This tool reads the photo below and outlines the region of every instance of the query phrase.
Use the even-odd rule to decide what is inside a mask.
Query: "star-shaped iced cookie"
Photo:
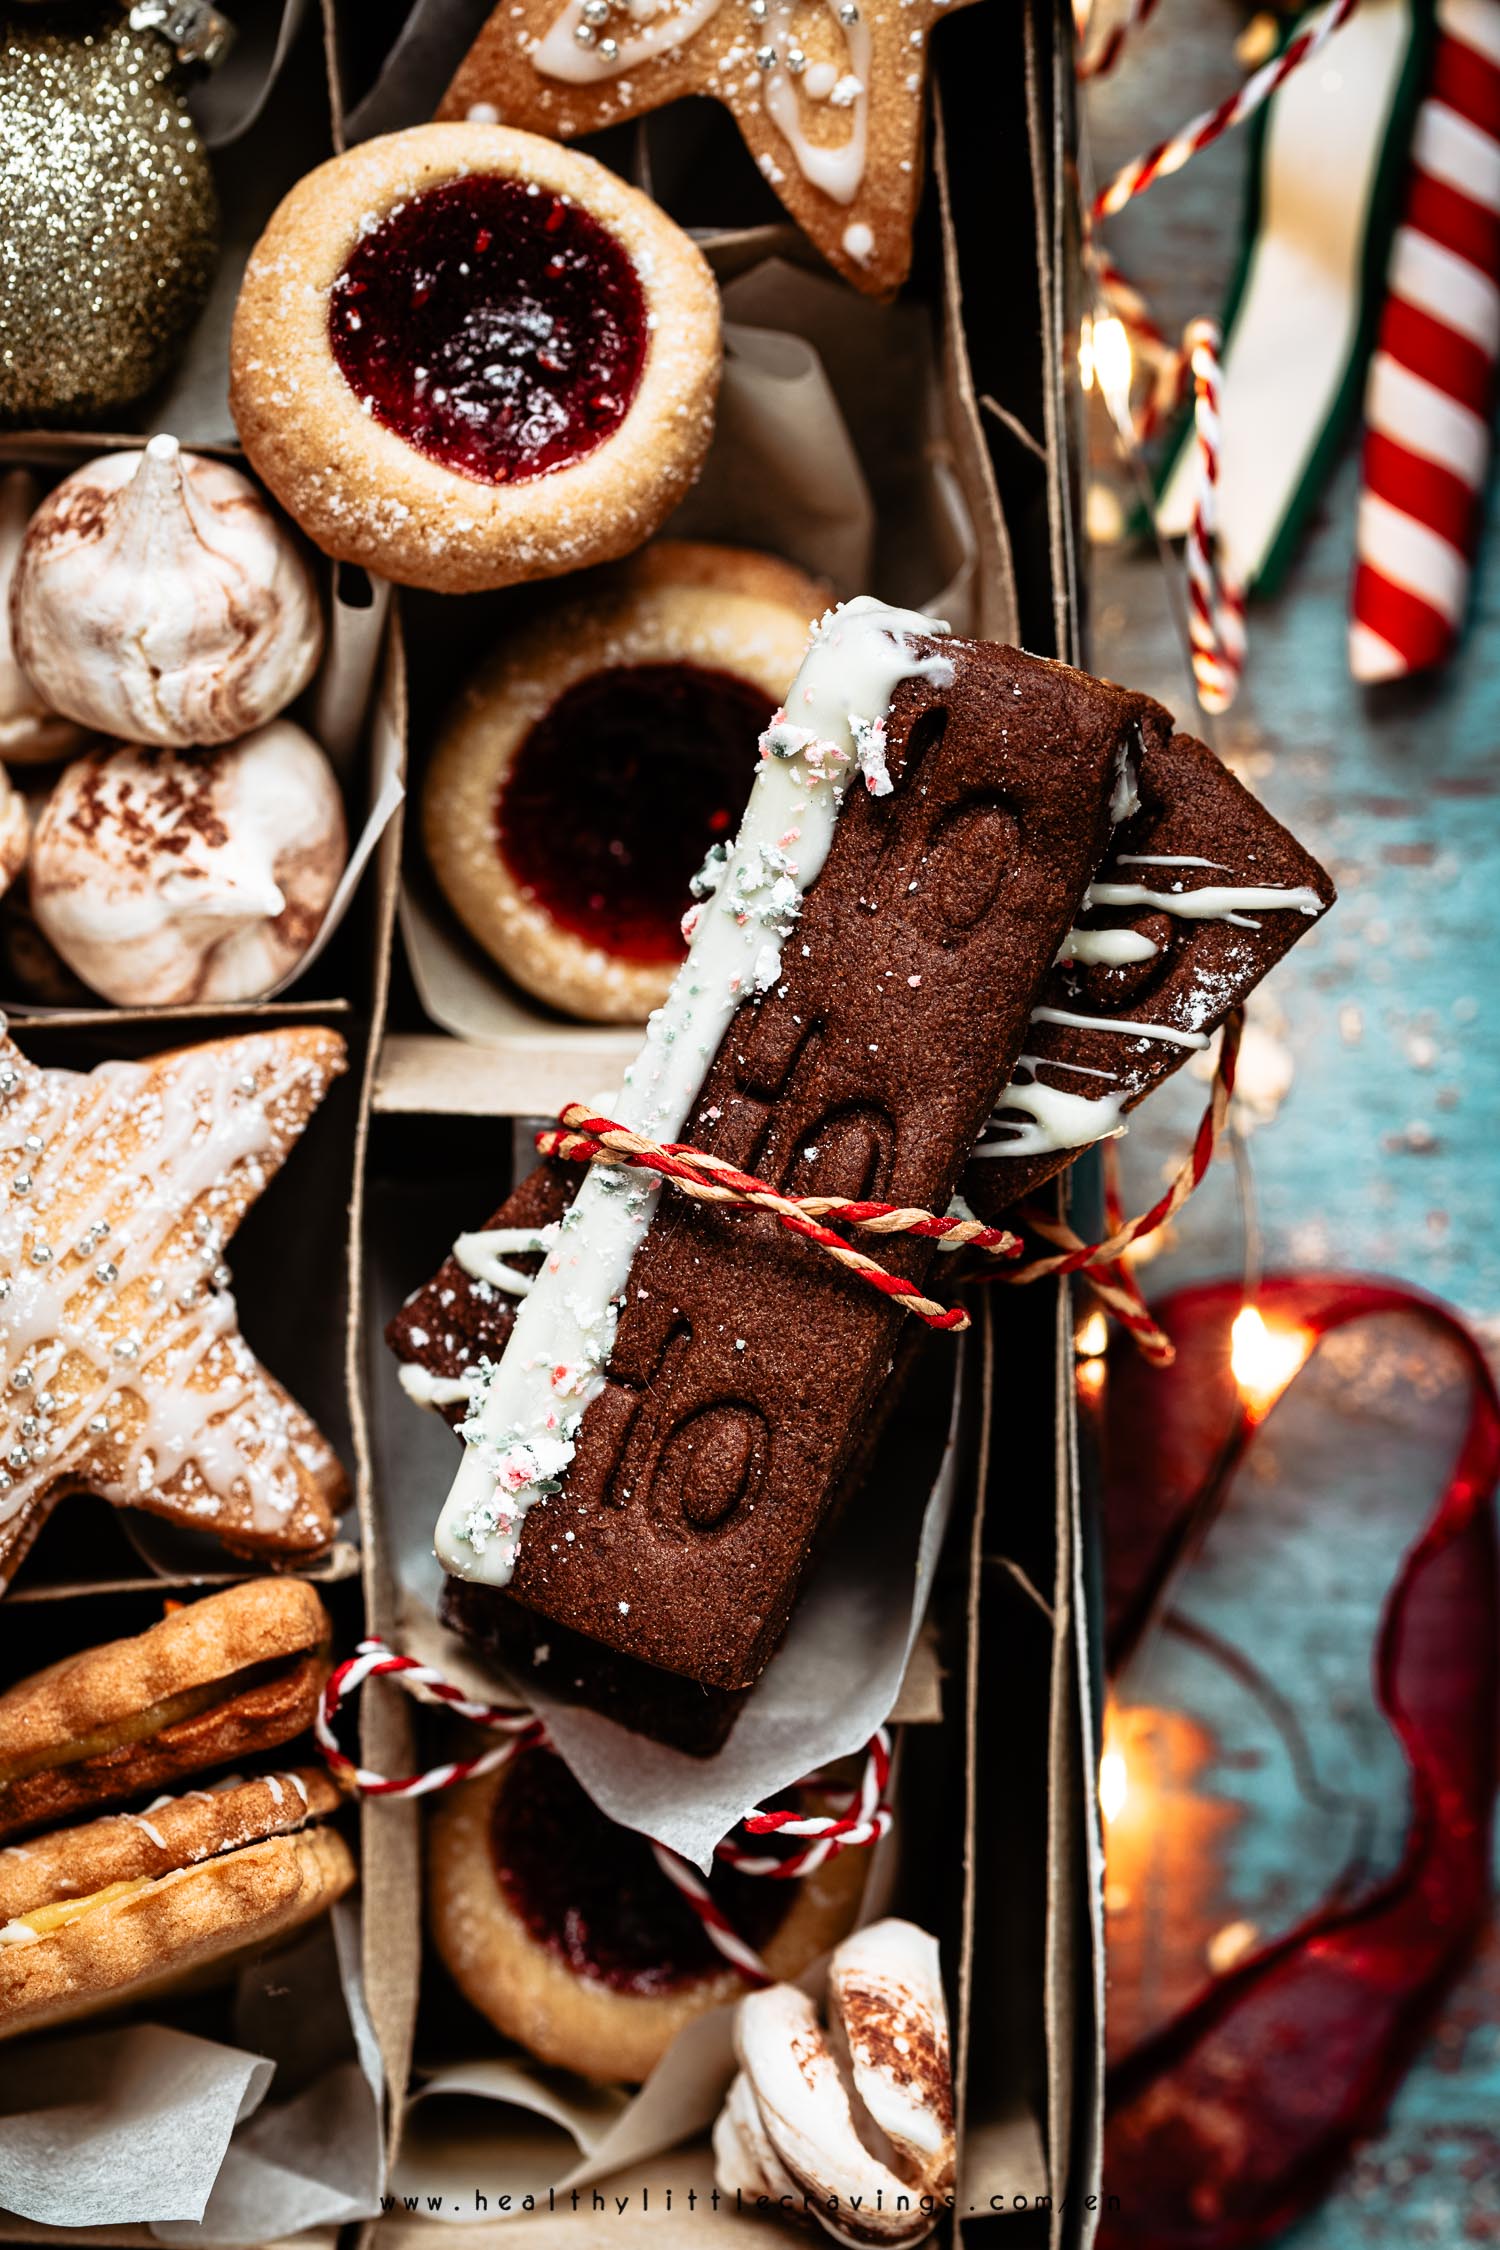
[[[35,1065],[0,1034],[0,1590],[60,1498],[79,1490],[212,1532],[236,1553],[287,1562],[311,1559],[329,1546],[345,1479],[329,1443],[242,1340],[223,1250],[239,1221],[276,1171],[346,1059],[343,1039],[326,1029],[297,1026],[229,1038],[136,1061],[109,1061],[86,1074]]]
[[[912,224],[920,191],[927,41],[936,20],[969,0],[501,0],[459,68],[438,113],[445,120],[481,115],[568,141],[692,93],[712,96],[730,108],[765,179],[824,255],[860,289],[879,296],[896,290],[910,266]]]

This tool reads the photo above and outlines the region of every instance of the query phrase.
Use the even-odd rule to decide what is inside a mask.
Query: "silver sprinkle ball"
[[[0,10],[0,303],[6,308],[0,347],[0,422],[33,424],[87,421],[140,397],[163,377],[207,293],[217,253],[218,206],[206,154],[177,88],[177,66],[170,46],[155,34],[134,32],[119,5],[95,5],[33,20]]]

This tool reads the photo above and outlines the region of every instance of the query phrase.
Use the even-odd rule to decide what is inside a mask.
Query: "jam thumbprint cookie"
[[[231,346],[231,406],[247,455],[279,500],[325,552],[402,583],[459,593],[552,575],[618,557],[645,541],[695,478],[710,438],[721,356],[717,287],[699,250],[655,205],[596,161],[538,137],[476,122],[423,126],[374,140],[316,168],[284,198],[252,254],[240,293]]]
[[[687,947],[682,923],[693,907],[692,880],[715,843],[732,840],[755,773],[757,740],[771,721],[828,590],[788,565],[750,551],[662,540],[500,649],[469,686],[441,736],[425,783],[423,821],[427,853],[438,882],[469,932],[520,986],[567,1014],[593,1021],[641,1021],[662,1001]]]
[[[436,1947],[467,1999],[500,2030],[549,2064],[601,2081],[641,2082],[648,2076],[678,2032],[699,2014],[743,1995],[744,1983],[712,1944],[692,1907],[660,1869],[648,1839],[608,1821],[552,1750],[533,1746],[495,1772],[461,1785],[436,1805],[429,1833],[429,1918]],[[779,1881],[715,1867],[712,1895],[737,1932],[762,1954],[774,1978],[794,1978],[846,1934],[856,1919],[867,1855],[848,1851],[802,1879]]]

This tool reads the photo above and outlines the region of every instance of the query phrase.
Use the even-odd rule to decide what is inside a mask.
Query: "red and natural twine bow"
[[[547,1743],[545,1723],[526,1708],[479,1702],[467,1696],[434,1667],[392,1650],[382,1639],[363,1639],[354,1655],[334,1668],[325,1685],[314,1724],[316,1739],[328,1764],[343,1785],[361,1796],[419,1797],[498,1769],[521,1751]],[[844,1850],[871,1846],[890,1831],[893,1817],[887,1797],[891,1766],[891,1738],[882,1726],[866,1745],[862,1771],[855,1785],[844,1789],[809,1776],[839,1809],[819,1813],[751,1808],[737,1824],[746,1837],[797,1838],[800,1847],[785,1854],[752,1850],[732,1832],[718,1843],[715,1856],[742,1874],[785,1880],[806,1876]],[[386,1677],[419,1701],[436,1704],[505,1739],[473,1757],[445,1762],[413,1775],[391,1777],[361,1766],[341,1748],[334,1726],[341,1707],[372,1677]],[[714,1947],[753,1985],[773,1981],[758,1953],[733,1929],[696,1867],[655,1841],[652,1848],[661,1869],[695,1911]]]
[[[655,1172],[694,1199],[769,1211],[785,1225],[935,1329],[959,1332],[970,1325],[968,1312],[925,1297],[917,1286],[846,1243],[823,1221],[828,1219],[879,1235],[912,1234],[949,1250],[970,1249],[1009,1259],[1022,1249],[1018,1235],[953,1213],[941,1217],[918,1207],[826,1196],[791,1198],[717,1157],[684,1144],[656,1144],[575,1102],[561,1111],[560,1124],[537,1134],[536,1146],[546,1156],[635,1167]],[[1228,1117],[1242,1026],[1238,1010],[1225,1023],[1211,1096],[1189,1154],[1163,1196],[1144,1215],[1114,1224],[1105,1240],[1087,1245],[1067,1224],[1029,1207],[1022,1213],[1029,1230],[1058,1245],[1058,1251],[1007,1271],[964,1276],[1023,1283],[1080,1271],[1103,1304],[1117,1316],[1149,1360],[1169,1364],[1173,1346],[1147,1311],[1126,1259],[1131,1244],[1165,1224],[1186,1201],[1206,1173]]]
[[[1011,1258],[1019,1253],[1022,1243],[1014,1233],[952,1214],[940,1216],[920,1208],[831,1196],[789,1197],[719,1157],[684,1144],[657,1144],[576,1102],[561,1111],[559,1126],[539,1132],[535,1142],[542,1155],[582,1162],[599,1162],[654,1171],[696,1201],[743,1205],[772,1213],[782,1225],[815,1245],[876,1290],[899,1301],[901,1308],[938,1330],[961,1331],[970,1325],[967,1312],[926,1297],[915,1282],[893,1273],[843,1240],[824,1220],[834,1218],[840,1224],[878,1235],[909,1234],[934,1241],[945,1250],[968,1249]]]

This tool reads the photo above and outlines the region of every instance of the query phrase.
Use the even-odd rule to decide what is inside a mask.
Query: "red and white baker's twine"
[[[694,1200],[747,1206],[766,1211],[907,1311],[938,1330],[962,1331],[971,1323],[962,1307],[944,1305],[925,1296],[915,1282],[891,1272],[843,1240],[823,1219],[878,1235],[911,1234],[950,1250],[967,1249],[1009,1258],[1020,1253],[1020,1239],[1008,1230],[988,1227],[976,1219],[934,1214],[920,1208],[831,1196],[788,1197],[721,1158],[683,1144],[657,1144],[575,1102],[561,1112],[559,1126],[540,1131],[535,1142],[542,1155],[582,1162],[599,1162],[654,1171]]]
[[[1233,702],[1245,664],[1245,592],[1222,569],[1217,532],[1221,434],[1220,333],[1215,323],[1190,322],[1178,351],[1167,342],[1142,297],[1101,249],[1093,229],[1254,113],[1302,64],[1319,51],[1352,15],[1360,0],[1330,0],[1330,4],[1232,96],[1118,170],[1084,213],[1086,250],[1105,310],[1121,321],[1152,372],[1152,388],[1139,412],[1126,401],[1114,403],[1121,440],[1130,452],[1148,444],[1165,421],[1192,395],[1197,458],[1195,507],[1187,541],[1190,651],[1196,694],[1205,711],[1218,716]],[[1078,75],[1088,79],[1112,68],[1128,36],[1153,14],[1155,0],[1127,0],[1124,11],[1093,53],[1079,58]]]
[[[1159,180],[1180,170],[1192,157],[1253,114],[1305,62],[1321,48],[1353,14],[1360,0],[1332,0],[1322,13],[1293,38],[1284,50],[1256,71],[1237,92],[1213,109],[1192,119],[1178,131],[1120,169],[1093,200],[1092,217],[1097,221],[1115,214]],[[1133,10],[1134,22],[1144,21],[1143,11]]]
[[[1079,53],[1075,72],[1081,81],[1102,76],[1112,70],[1131,34],[1145,24],[1155,11],[1160,0],[1126,0],[1126,6],[1092,51]],[[1087,28],[1086,20],[1079,25],[1080,42]]]
[[[1220,330],[1212,320],[1194,320],[1185,331],[1184,344],[1193,380],[1195,437],[1199,460],[1195,509],[1186,544],[1189,597],[1189,634],[1195,683],[1201,706],[1212,714],[1223,713],[1233,701],[1245,655],[1244,598],[1242,590],[1227,580],[1217,554],[1218,502],[1221,454]]]
[[[325,1759],[342,1785],[363,1796],[417,1798],[498,1769],[522,1750],[547,1744],[545,1723],[525,1708],[474,1701],[451,1683],[436,1668],[392,1650],[382,1639],[363,1639],[353,1656],[334,1668],[325,1685],[313,1727]],[[819,1813],[751,1808],[738,1823],[748,1837],[786,1836],[804,1840],[799,1849],[783,1855],[752,1851],[732,1833],[716,1845],[716,1857],[743,1874],[786,1880],[806,1876],[844,1850],[871,1846],[891,1830],[893,1816],[887,1797],[891,1766],[891,1738],[882,1726],[867,1744],[862,1772],[852,1788],[838,1792],[822,1784],[831,1801],[845,1800],[841,1810]],[[412,1775],[391,1777],[361,1766],[342,1749],[334,1728],[341,1707],[372,1677],[386,1677],[417,1700],[442,1706],[474,1724],[508,1738],[471,1758],[449,1761]],[[659,1867],[693,1908],[715,1948],[752,1984],[773,1981],[761,1957],[731,1926],[698,1870],[666,1846],[652,1842]]]
[[[434,1668],[390,1649],[381,1639],[362,1640],[354,1656],[335,1667],[326,1682],[314,1722],[315,1735],[323,1755],[341,1783],[361,1795],[416,1797],[497,1769],[521,1749],[543,1741],[543,1724],[524,1708],[477,1702],[466,1696]],[[485,1729],[504,1733],[510,1738],[474,1757],[436,1766],[419,1775],[392,1778],[358,1765],[342,1749],[333,1727],[341,1706],[373,1676],[390,1676],[415,1699],[441,1705]]]

